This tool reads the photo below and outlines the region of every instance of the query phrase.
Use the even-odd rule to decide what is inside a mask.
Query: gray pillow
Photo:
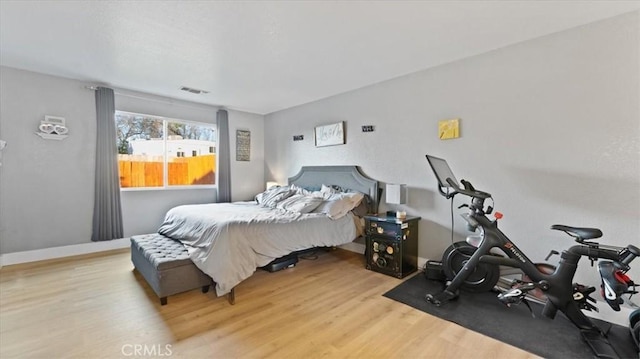
[[[360,202],[352,211],[356,216],[363,217],[368,214],[369,210],[368,209],[368,204],[370,200],[370,197],[366,194],[363,199]]]

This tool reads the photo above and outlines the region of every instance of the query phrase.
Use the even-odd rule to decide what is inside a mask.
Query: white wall
[[[87,83],[0,66],[0,137],[9,143],[3,154],[0,170],[0,250],[2,254],[89,243],[91,235],[95,162],[95,101],[93,92],[84,88]],[[156,231],[168,209],[178,204],[211,202],[216,200],[216,191],[211,189],[167,190],[131,191],[121,193],[125,236]],[[263,188],[264,129],[263,116],[229,110],[229,124],[234,152],[236,128],[251,130],[251,161],[239,163],[232,155],[232,200],[249,199]],[[116,109],[194,121],[215,123],[217,107],[175,100],[116,88]],[[43,115],[65,116],[70,136],[62,141],[44,140],[34,134]]]
[[[267,115],[265,121],[265,178],[284,182],[303,165],[359,165],[367,175],[384,183],[406,183],[409,187],[409,204],[400,207],[412,215],[421,216],[419,254],[423,258],[439,258],[450,242],[450,203],[437,193],[436,180],[426,162],[425,153],[447,158],[456,176],[472,181],[477,187],[495,195],[495,208],[505,214],[500,226],[534,261],[542,261],[550,249],[566,249],[573,243],[566,234],[548,229],[553,224],[600,227],[605,234],[604,242],[616,245],[637,244],[640,227],[640,60],[639,53],[640,35],[639,12],[629,14],[522,43],[301,106]],[[347,145],[314,148],[313,126],[345,120]],[[461,118],[461,139],[443,141],[438,139],[437,122],[449,118]],[[597,284],[597,271],[584,259],[577,280],[584,283]],[[462,219],[456,214],[456,241],[467,235]],[[361,125],[375,125],[375,133],[361,133]],[[304,141],[292,142],[292,136],[304,134]],[[639,264],[631,276],[639,277]],[[456,198],[455,205],[462,203],[464,198]]]
[[[256,194],[265,190],[264,172],[265,146],[264,133],[265,129],[264,124],[264,116],[242,112],[229,110],[229,124],[230,138],[232,185],[231,183],[232,197],[232,201],[244,201],[253,200]],[[248,130],[251,132],[250,145],[250,161],[236,161],[236,130]]]

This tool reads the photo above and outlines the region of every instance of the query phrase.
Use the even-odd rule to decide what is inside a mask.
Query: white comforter
[[[356,237],[356,227],[351,213],[341,218],[334,220],[321,213],[299,214],[278,209],[264,208],[253,202],[238,202],[234,203],[224,203],[178,206],[167,212],[165,219],[158,232],[168,237],[179,240],[185,245],[193,263],[216,282],[216,291],[218,296],[226,294],[235,286],[253,274],[257,268],[265,265],[277,258],[298,250],[319,246],[335,246],[353,241]]]

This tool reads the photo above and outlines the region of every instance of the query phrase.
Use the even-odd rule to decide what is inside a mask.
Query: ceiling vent
[[[209,91],[201,90],[184,86],[180,88],[182,89],[180,90],[188,92],[195,94],[205,94],[209,93]]]

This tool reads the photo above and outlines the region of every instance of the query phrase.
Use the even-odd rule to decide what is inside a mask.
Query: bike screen
[[[444,159],[436,157],[429,155],[425,155],[438,181],[440,187],[451,187],[451,185],[447,182],[447,178],[451,178],[455,184],[459,186],[458,182],[451,170],[448,164]]]

